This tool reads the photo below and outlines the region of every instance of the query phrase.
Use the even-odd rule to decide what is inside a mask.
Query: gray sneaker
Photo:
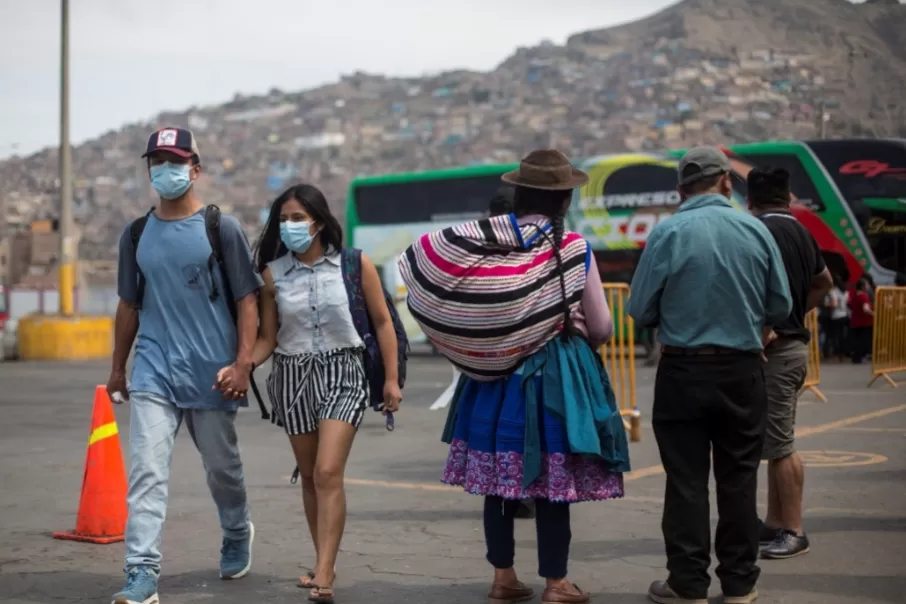
[[[224,538],[221,551],[220,570],[220,577],[225,580],[242,578],[249,572],[252,562],[252,546],[255,534],[254,525],[250,522],[248,536],[243,539],[234,539]]]
[[[113,596],[112,604],[159,604],[160,600],[157,592],[158,586],[158,573],[146,566],[137,566],[129,568],[126,572],[126,581],[123,589]]]

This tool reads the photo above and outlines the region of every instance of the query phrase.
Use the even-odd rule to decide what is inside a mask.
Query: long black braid
[[[563,330],[561,334],[564,340],[575,334],[576,330],[571,316],[562,258],[561,253],[561,247],[565,231],[565,216],[564,191],[547,191],[517,187],[515,199],[516,212],[522,215],[537,213],[550,217],[552,234],[548,235],[539,225],[534,225],[539,233],[552,247],[557,265],[558,275],[562,293],[563,321]]]

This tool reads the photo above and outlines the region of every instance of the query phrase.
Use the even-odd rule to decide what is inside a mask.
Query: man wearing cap
[[[224,275],[211,259],[213,250],[206,227],[206,211],[195,186],[201,172],[199,152],[192,132],[181,128],[164,128],[150,135],[145,155],[151,182],[161,201],[144,219],[138,234],[131,223],[120,237],[118,276],[119,302],[116,315],[113,366],[107,390],[116,401],[131,400],[130,437],[131,465],[128,496],[129,515],[126,531],[125,587],[113,597],[115,604],[156,604],[161,555],[159,547],[166,510],[174,439],[183,421],[203,460],[208,485],[219,514],[223,537],[219,573],[222,579],[238,579],[250,569],[254,529],[250,519],[234,420],[239,406],[245,406],[253,345],[257,335],[257,291],[262,285],[246,238],[237,220],[230,216],[220,216],[219,229]],[[217,387],[219,369],[229,366],[224,374],[231,387],[224,395]],[[232,291],[238,320],[235,324],[225,296],[213,292]],[[130,382],[127,388],[125,370],[132,344],[136,343]]]
[[[656,379],[652,422],[667,480],[662,525],[668,561],[668,580],[653,582],[648,591],[649,599],[664,604],[687,602],[706,604],[710,582],[709,474],[713,455],[719,517],[715,545],[719,564],[716,571],[727,604],[746,604],[757,598],[759,528],[756,507],[757,472],[763,447],[767,407],[762,355],[764,346],[774,335],[770,327],[789,317],[792,304],[785,268],[773,237],[762,221],[732,206],[731,164],[722,151],[711,146],[691,149],[679,162],[679,192],[683,201],[675,215],[657,225],[650,234],[632,282],[628,311],[641,326],[658,327],[658,340],[663,346]]]

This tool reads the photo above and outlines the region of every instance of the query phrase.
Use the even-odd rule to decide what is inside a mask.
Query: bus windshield
[[[836,185],[858,224],[862,227],[875,260],[880,268],[906,274],[906,140],[881,140],[814,141],[807,143],[821,162]]]
[[[487,216],[489,202],[502,184],[499,175],[489,175],[453,179],[443,178],[426,180],[416,179],[405,182],[392,182],[360,185],[354,189],[354,202],[359,224],[366,225],[436,222],[455,220],[465,221]]]

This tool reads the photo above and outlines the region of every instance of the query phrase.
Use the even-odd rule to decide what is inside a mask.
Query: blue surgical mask
[[[152,186],[161,198],[165,200],[172,200],[181,197],[192,185],[190,174],[191,168],[190,164],[177,164],[165,162],[161,164],[151,166],[150,171],[151,182]]]
[[[281,239],[288,249],[295,253],[304,253],[309,249],[313,241],[313,237],[310,232],[311,227],[311,223],[307,221],[293,222],[285,221],[280,223],[280,233]]]

